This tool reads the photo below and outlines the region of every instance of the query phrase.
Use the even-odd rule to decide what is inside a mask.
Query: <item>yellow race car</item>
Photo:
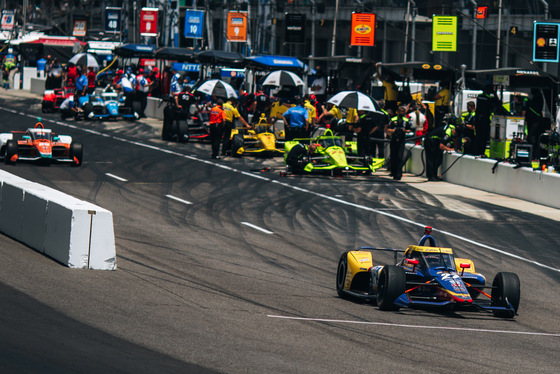
[[[253,125],[250,129],[237,128],[232,130],[231,138],[232,144],[232,156],[240,156],[244,154],[249,154],[265,156],[273,156],[280,155],[285,152],[277,147],[280,143],[277,137],[279,134],[276,130],[274,124],[267,123],[265,119],[261,119],[258,124]]]

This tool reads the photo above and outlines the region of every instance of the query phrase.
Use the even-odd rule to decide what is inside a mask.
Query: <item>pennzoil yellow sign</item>
[[[457,48],[457,16],[433,16],[433,29],[432,50],[437,51],[456,52]]]
[[[365,13],[352,13],[351,45],[356,46],[374,46],[375,24],[375,14]]]

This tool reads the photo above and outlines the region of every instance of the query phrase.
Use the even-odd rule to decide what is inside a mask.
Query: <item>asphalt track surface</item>
[[[94,203],[113,212],[117,250],[117,272],[70,269],[8,237],[0,235],[0,366],[3,373],[298,373],[433,372],[536,373],[557,372],[560,349],[559,301],[560,263],[558,222],[538,215],[451,193],[442,200],[422,184],[397,182],[379,177],[280,176],[281,159],[228,158],[216,161],[209,159],[209,145],[197,143],[177,144],[160,141],[155,127],[145,123],[60,122],[57,116],[39,114],[36,99],[15,100],[0,95],[0,131],[23,130],[35,124],[34,115],[42,115],[44,124],[60,134],[69,134],[85,145],[84,166],[23,164],[1,165],[1,169]],[[514,319],[500,319],[486,313],[413,310],[382,312],[371,304],[341,300],[335,293],[336,264],[342,252],[364,245],[403,249],[419,240],[423,225],[433,225],[438,245],[453,247],[458,255],[474,259],[477,271],[484,274],[490,282],[498,271],[515,271],[521,279],[522,293],[519,315]],[[380,263],[392,263],[391,256],[377,255]]]

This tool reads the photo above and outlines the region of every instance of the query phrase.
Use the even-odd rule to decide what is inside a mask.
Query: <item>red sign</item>
[[[488,14],[488,7],[484,6],[485,7],[478,7],[477,9],[476,18],[479,19],[483,19],[487,18]]]
[[[351,46],[374,46],[375,26],[375,14],[363,13],[352,13],[351,40]]]
[[[158,16],[158,8],[142,8],[140,18],[140,34],[143,36],[158,36],[157,28],[158,30],[158,24],[157,20]]]

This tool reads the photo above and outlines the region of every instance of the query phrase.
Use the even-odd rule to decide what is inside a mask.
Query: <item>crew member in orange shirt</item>
[[[223,109],[223,99],[218,99],[215,106],[211,109],[209,117],[210,131],[210,138],[212,146],[212,150],[211,159],[220,159],[219,154],[220,149],[220,145],[222,141],[223,132],[226,119],[226,115]]]

